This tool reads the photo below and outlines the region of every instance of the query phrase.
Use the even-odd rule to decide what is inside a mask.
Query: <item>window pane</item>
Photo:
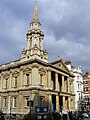
[[[42,85],[42,79],[43,75],[40,75],[40,85]]]
[[[27,85],[28,83],[29,85],[29,74],[26,74]]]
[[[26,98],[26,106],[29,106],[29,98]]]
[[[6,108],[7,106],[7,98],[4,98],[4,102],[3,107]]]
[[[13,100],[13,107],[16,107],[16,97],[14,97]]]
[[[17,86],[17,77],[15,77],[15,86]]]
[[[8,79],[6,79],[6,89],[8,86]]]

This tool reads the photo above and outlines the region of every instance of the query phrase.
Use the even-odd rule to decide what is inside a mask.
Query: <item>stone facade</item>
[[[75,99],[75,108],[77,111],[81,111],[82,110],[81,106],[81,102],[82,102],[84,96],[83,91],[83,82],[82,71],[81,66],[77,66],[77,67],[72,66],[72,64],[70,60],[66,60],[65,63],[70,71],[71,71],[74,76],[74,85]]]
[[[84,111],[90,111],[90,73],[86,72],[83,76],[83,80],[84,90],[84,104],[83,105]]]
[[[30,111],[29,101],[33,101],[32,113],[33,112],[35,112],[35,106],[48,106],[50,111],[60,110],[61,107],[66,110],[73,111],[75,110],[75,101],[74,86],[73,81],[74,83],[73,76],[65,64],[62,59],[49,63],[48,60],[48,54],[47,52],[43,50],[43,39],[44,35],[42,31],[41,30],[41,25],[39,20],[38,13],[37,3],[35,3],[34,11],[34,15],[31,21],[30,25],[30,29],[27,34],[27,49],[22,51],[21,57],[22,58],[16,61],[10,61],[12,62],[6,64],[0,65],[0,106],[2,109],[4,113],[8,113],[12,112],[12,114],[26,114]]]

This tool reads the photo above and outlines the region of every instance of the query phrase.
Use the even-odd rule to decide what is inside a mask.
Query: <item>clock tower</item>
[[[23,49],[21,57],[22,62],[23,61],[31,59],[38,59],[43,61],[44,62],[48,62],[48,53],[47,52],[43,50],[43,41],[44,35],[42,31],[41,30],[41,25],[38,14],[38,9],[37,2],[35,2],[34,11],[34,13],[30,24],[29,31],[27,33],[27,49],[25,50]]]

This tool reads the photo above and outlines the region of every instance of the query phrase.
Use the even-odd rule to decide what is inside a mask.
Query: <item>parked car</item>
[[[90,119],[90,111],[88,114],[88,115]]]
[[[88,114],[87,113],[83,113],[82,116],[85,118],[89,118]]]

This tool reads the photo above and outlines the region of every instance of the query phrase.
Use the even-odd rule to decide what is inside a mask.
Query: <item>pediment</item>
[[[29,68],[25,68],[23,72],[26,73],[30,73],[31,71],[31,69]]]
[[[63,61],[61,61],[61,67],[60,68],[65,71],[68,72],[69,72],[69,70]]]
[[[14,76],[18,76],[19,74],[19,72],[18,71],[14,71],[12,75]]]
[[[62,59],[51,63],[53,66],[57,67],[66,72],[69,72],[69,70],[65,64]]]
[[[39,73],[45,74],[46,72],[44,68],[40,68],[39,71]]]
[[[8,72],[7,74],[6,72],[3,76],[4,78],[8,78],[9,76]]]

